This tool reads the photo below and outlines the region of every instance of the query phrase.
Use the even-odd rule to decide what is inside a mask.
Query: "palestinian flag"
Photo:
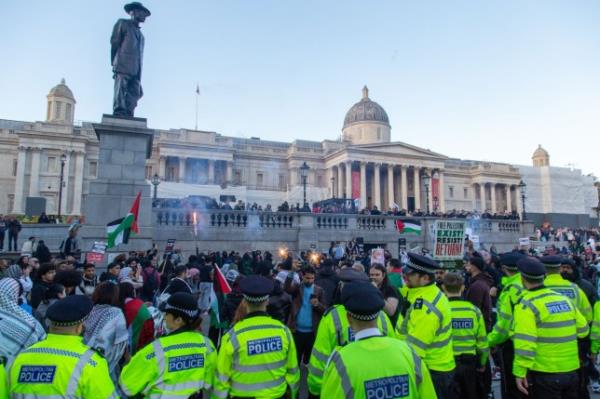
[[[127,244],[131,230],[136,233],[140,232],[137,224],[141,193],[139,192],[128,214],[124,217],[113,221],[107,224],[107,248],[117,247],[120,244]]]
[[[421,234],[422,227],[420,221],[412,219],[396,219],[396,228],[400,234],[401,233],[406,234],[411,233],[419,235]]]

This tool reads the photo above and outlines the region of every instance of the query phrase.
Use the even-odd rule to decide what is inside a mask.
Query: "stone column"
[[[480,200],[481,206],[481,210],[483,213],[486,209],[486,200],[485,187],[485,183],[479,183],[480,191],[480,196],[481,202]]]
[[[214,184],[215,178],[215,161],[209,159],[208,162],[208,169],[207,184]]]
[[[68,209],[69,188],[70,188],[69,182],[70,168],[70,164],[72,156],[72,152],[65,152],[66,158],[64,169],[63,185],[62,192],[62,207],[61,214],[65,215],[69,214]]]
[[[341,164],[337,164],[337,190],[336,197],[341,198],[343,197],[344,191],[344,187],[342,175],[342,169]]]
[[[185,181],[186,165],[186,158],[180,156],[179,159],[178,176],[178,180],[179,182],[183,182]]]
[[[16,174],[16,178],[14,198],[12,213],[19,214],[24,214],[23,205],[25,166],[27,153],[26,152],[26,148],[19,146],[18,149],[17,167]]]
[[[374,201],[373,205],[376,206],[380,211],[381,209],[381,195],[380,174],[380,165],[381,164],[377,163],[374,166]]]
[[[497,212],[496,193],[496,184],[494,183],[490,183],[491,201],[491,212],[492,214]]]
[[[407,167],[403,165],[400,166],[401,174],[401,193],[402,205],[401,203],[402,208],[407,210],[408,208],[408,200],[407,171]]]
[[[388,178],[388,207],[392,209],[394,202],[395,204],[394,195],[394,165],[390,164],[389,163],[387,168]]]
[[[440,212],[444,212],[446,211],[445,200],[445,191],[444,178],[444,174],[442,170],[438,170],[439,180],[439,195],[438,199],[439,203],[439,210]]]
[[[360,208],[362,209],[366,207],[367,205],[367,195],[366,174],[366,162],[360,162]]]
[[[75,156],[75,170],[73,202],[73,206],[72,213],[76,215],[80,215],[81,213],[82,196],[83,184],[84,162],[84,152],[77,152]]]
[[[426,199],[428,202],[428,207],[430,212],[433,212],[433,192],[432,188],[433,176],[433,170],[429,170],[425,173],[428,173],[430,177],[429,185],[427,187],[427,192]]]
[[[160,178],[160,179],[164,181],[166,178],[166,157],[164,156],[160,156],[159,159],[158,174]]]
[[[229,186],[230,185],[232,184],[233,174],[233,161],[227,161],[226,172],[226,180]]]
[[[475,185],[473,184],[471,184],[469,188],[470,193],[472,197],[472,211],[475,211],[477,208],[476,196],[476,192]]]
[[[346,197],[348,198],[352,198],[352,161],[347,161],[345,164],[346,185],[346,193],[347,193]]]
[[[30,171],[29,196],[34,197],[38,197],[40,192],[39,187],[40,158],[41,150],[40,148],[32,148],[31,152],[32,156],[31,166]]]
[[[522,208],[521,191],[518,185],[515,188],[515,193],[516,197],[515,199],[517,206],[516,206],[519,217],[520,218],[522,214]]]
[[[413,167],[413,184],[415,204],[415,210],[420,209],[421,209],[421,200],[420,187],[421,183],[420,178],[420,170],[417,166]]]
[[[511,190],[511,186],[508,184],[505,185],[506,195],[506,207],[508,211],[508,212],[512,212],[512,205]]]

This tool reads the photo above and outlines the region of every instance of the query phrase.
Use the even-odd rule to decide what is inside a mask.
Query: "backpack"
[[[156,272],[157,271],[153,270],[149,272],[145,268],[142,273],[143,275],[144,283],[143,281],[142,292],[149,298],[153,296],[158,289],[158,282],[156,278]]]

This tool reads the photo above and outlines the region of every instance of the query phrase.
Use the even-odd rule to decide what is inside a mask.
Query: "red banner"
[[[360,198],[360,171],[352,171],[352,187],[351,198],[354,199]],[[362,204],[359,206],[363,207],[366,205]]]

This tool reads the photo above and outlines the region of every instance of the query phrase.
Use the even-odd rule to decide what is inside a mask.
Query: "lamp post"
[[[518,186],[520,190],[521,196],[522,207],[522,211],[521,220],[524,221],[526,220],[526,210],[525,206],[526,192],[526,188],[527,186],[523,180],[521,180]]]
[[[428,214],[430,210],[429,209],[429,186],[431,179],[431,177],[426,173],[425,172],[422,179],[423,179],[426,195],[426,214]]]
[[[303,211],[306,211],[307,206],[306,199],[306,189],[308,172],[310,168],[305,161],[300,168],[300,173],[302,181],[303,187]]]
[[[152,178],[151,183],[153,186],[153,201],[154,203],[157,199],[157,188],[160,183],[160,178],[157,173],[155,173]]]
[[[60,158],[61,165],[60,172],[59,194],[58,201],[58,213],[57,211],[59,222],[60,222],[61,215],[62,201],[62,197],[64,181],[64,170],[67,158],[66,154],[63,153]]]

